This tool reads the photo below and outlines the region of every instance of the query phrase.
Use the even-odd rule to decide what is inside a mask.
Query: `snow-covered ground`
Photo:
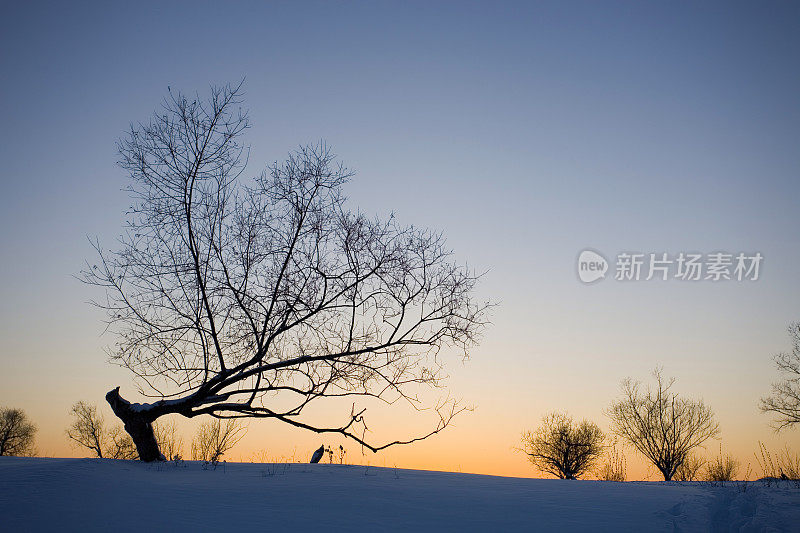
[[[797,531],[800,527],[800,490],[787,483],[767,487],[762,483],[749,483],[745,492],[740,485],[714,486],[698,483],[569,481],[515,478],[344,465],[277,465],[232,463],[207,471],[197,462],[157,464],[97,459],[56,459],[0,457],[0,531],[261,531],[265,530],[322,531],[361,530],[536,531]]]

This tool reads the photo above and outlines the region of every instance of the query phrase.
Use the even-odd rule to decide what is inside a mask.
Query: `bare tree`
[[[94,243],[100,259],[84,271],[84,281],[106,288],[106,298],[96,303],[108,311],[109,329],[119,337],[111,358],[134,373],[143,394],[158,401],[133,405],[121,397],[118,386],[105,397],[135,442],[142,461],[163,459],[151,423],[163,415],[272,418],[310,431],[341,433],[373,451],[418,441],[441,431],[464,408],[452,400],[423,403],[422,389],[442,386],[441,348],[456,347],[465,357],[485,324],[487,303],[476,302],[472,294],[478,276],[453,262],[441,234],[399,225],[393,217],[384,222],[347,210],[342,189],[351,176],[324,144],[292,152],[284,164],[274,164],[248,184],[239,184],[249,152],[240,142],[249,123],[241,104],[241,87],[213,88],[209,100],[172,93],[149,122],[135,126],[119,144],[120,164],[130,174],[133,203],[126,231],[117,250],[109,252]],[[436,408],[437,426],[417,436],[374,445],[367,437],[366,410],[369,401],[404,403],[414,409]],[[308,405],[351,397],[340,424],[323,424],[308,417]]]
[[[166,422],[158,422],[153,424],[154,433],[160,449],[167,460],[172,460],[181,459],[183,452],[183,438],[177,433],[177,424],[173,419]]]
[[[575,479],[591,469],[603,450],[604,435],[597,425],[585,420],[579,423],[574,422],[567,414],[552,413],[545,416],[540,427],[534,432],[524,432],[522,438],[523,450],[528,456],[532,464],[541,470],[563,479]]]
[[[77,444],[90,450],[99,458],[124,459],[136,459],[138,454],[135,446],[130,436],[118,425],[106,430],[105,420],[102,414],[98,412],[97,406],[80,400],[71,407],[72,423],[66,430],[67,436]]]
[[[138,455],[135,445],[131,437],[125,432],[121,426],[115,425],[108,433],[108,443],[105,455],[107,458],[129,460],[136,459]]]
[[[706,460],[699,456],[690,452],[677,469],[673,479],[680,481],[698,481],[702,470],[706,465]]]
[[[105,424],[102,415],[97,412],[97,407],[86,403],[82,401],[78,401],[72,407],[70,412],[73,419],[72,424],[67,428],[66,433],[69,438],[77,444],[90,450],[95,453],[98,457],[102,458],[106,447],[106,436],[104,426]]]
[[[21,409],[7,408],[0,408],[0,456],[26,456],[34,454],[34,441],[37,428],[34,424],[29,421],[25,413]]]
[[[774,358],[775,364],[780,372],[785,376],[782,381],[772,384],[772,395],[761,399],[760,407],[763,412],[778,415],[774,426],[779,430],[800,423],[800,321],[791,324],[788,328],[792,346],[791,352],[777,354]]]
[[[656,380],[656,388],[641,390],[640,382],[635,382],[628,378],[622,382],[623,397],[612,404],[608,414],[612,421],[614,432],[629,442],[655,466],[667,481],[671,480],[690,452],[708,439],[719,434],[719,429],[712,412],[702,401],[682,398],[670,391],[675,379],[663,380],[660,369],[656,369],[653,374]]]
[[[192,460],[198,460],[212,462],[218,461],[224,454],[235,446],[245,435],[246,429],[239,420],[228,419],[223,423],[219,418],[202,424],[198,429],[191,446]]]

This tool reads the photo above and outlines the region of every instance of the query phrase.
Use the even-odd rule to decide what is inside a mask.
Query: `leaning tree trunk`
[[[131,404],[120,396],[118,387],[106,393],[106,399],[113,411],[124,423],[124,428],[131,437],[136,447],[140,460],[145,462],[164,461],[165,457],[160,451],[152,426],[152,420],[141,412],[133,408]]]

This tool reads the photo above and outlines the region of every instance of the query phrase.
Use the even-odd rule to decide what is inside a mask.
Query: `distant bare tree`
[[[535,432],[524,432],[522,438],[522,451],[527,454],[532,464],[541,470],[563,479],[575,479],[590,469],[602,452],[604,435],[596,424],[585,420],[579,423],[574,422],[568,415],[560,413],[551,413],[544,417],[540,426]]]
[[[71,413],[73,420],[71,425],[67,428],[66,433],[69,438],[77,444],[90,450],[96,454],[96,456],[102,458],[106,447],[106,436],[104,426],[104,420],[101,414],[97,413],[97,407],[86,403],[82,401],[78,401],[71,407]]]
[[[667,481],[671,480],[690,452],[708,439],[719,434],[719,429],[712,412],[702,401],[682,398],[670,391],[675,379],[663,380],[661,372],[658,368],[653,374],[656,380],[656,389],[641,390],[640,383],[627,379],[622,382],[623,397],[611,405],[608,415],[611,419],[614,432],[629,442],[655,466]]]
[[[761,411],[777,415],[775,428],[779,430],[800,423],[800,321],[791,324],[788,328],[792,346],[791,352],[777,354],[774,358],[775,364],[780,372],[785,376],[782,381],[775,383],[772,387],[772,395],[761,399]]]
[[[158,422],[153,424],[154,433],[160,449],[167,460],[173,460],[181,458],[183,454],[183,440],[177,432],[177,426],[175,420],[170,420],[167,422]]]
[[[120,425],[115,425],[108,433],[108,443],[105,455],[107,458],[128,460],[137,459],[138,455],[135,445],[130,436],[123,429]]]
[[[239,420],[227,419],[224,423],[218,419],[201,424],[191,444],[192,460],[216,462],[228,451],[234,447],[245,435],[246,429]]]
[[[138,455],[134,444],[130,436],[118,425],[106,430],[104,417],[98,410],[96,405],[89,404],[83,401],[78,401],[71,407],[72,422],[66,431],[67,436],[77,444],[88,449],[100,458],[121,459],[136,459]]]
[[[172,92],[149,122],[135,126],[119,144],[120,166],[130,174],[133,204],[119,250],[108,252],[95,243],[99,259],[82,273],[86,282],[105,288],[105,298],[96,303],[108,312],[109,329],[119,337],[111,358],[134,373],[144,393],[158,401],[133,405],[121,397],[118,386],[105,397],[135,442],[143,461],[163,460],[151,423],[164,415],[271,418],[318,433],[330,432],[345,435],[373,451],[424,439],[444,429],[463,408],[451,400],[423,405],[421,388],[442,386],[441,348],[454,347],[466,356],[486,322],[487,303],[476,302],[473,295],[478,276],[454,262],[441,234],[366,217],[347,208],[342,189],[352,175],[324,144],[301,148],[247,184],[239,184],[249,152],[240,139],[250,123],[241,106],[241,87],[213,88],[208,100]],[[433,406],[438,414],[435,428],[417,435],[376,445],[368,438],[364,402],[402,403],[417,410]],[[308,418],[306,407],[345,397],[355,399],[339,423],[325,424]]]
[[[34,441],[37,428],[34,424],[29,421],[25,413],[21,409],[7,408],[0,407],[0,456],[26,456],[34,454]]]
[[[699,456],[690,452],[677,469],[673,479],[680,481],[699,481],[702,470],[706,465],[706,460]]]

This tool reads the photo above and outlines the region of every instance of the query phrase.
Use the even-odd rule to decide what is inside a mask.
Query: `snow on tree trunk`
[[[164,461],[165,457],[160,451],[153,429],[152,424],[145,414],[132,408],[131,404],[120,396],[118,387],[107,393],[106,398],[116,416],[120,418],[124,424],[124,428],[131,437],[137,449],[140,460],[145,462]]]

